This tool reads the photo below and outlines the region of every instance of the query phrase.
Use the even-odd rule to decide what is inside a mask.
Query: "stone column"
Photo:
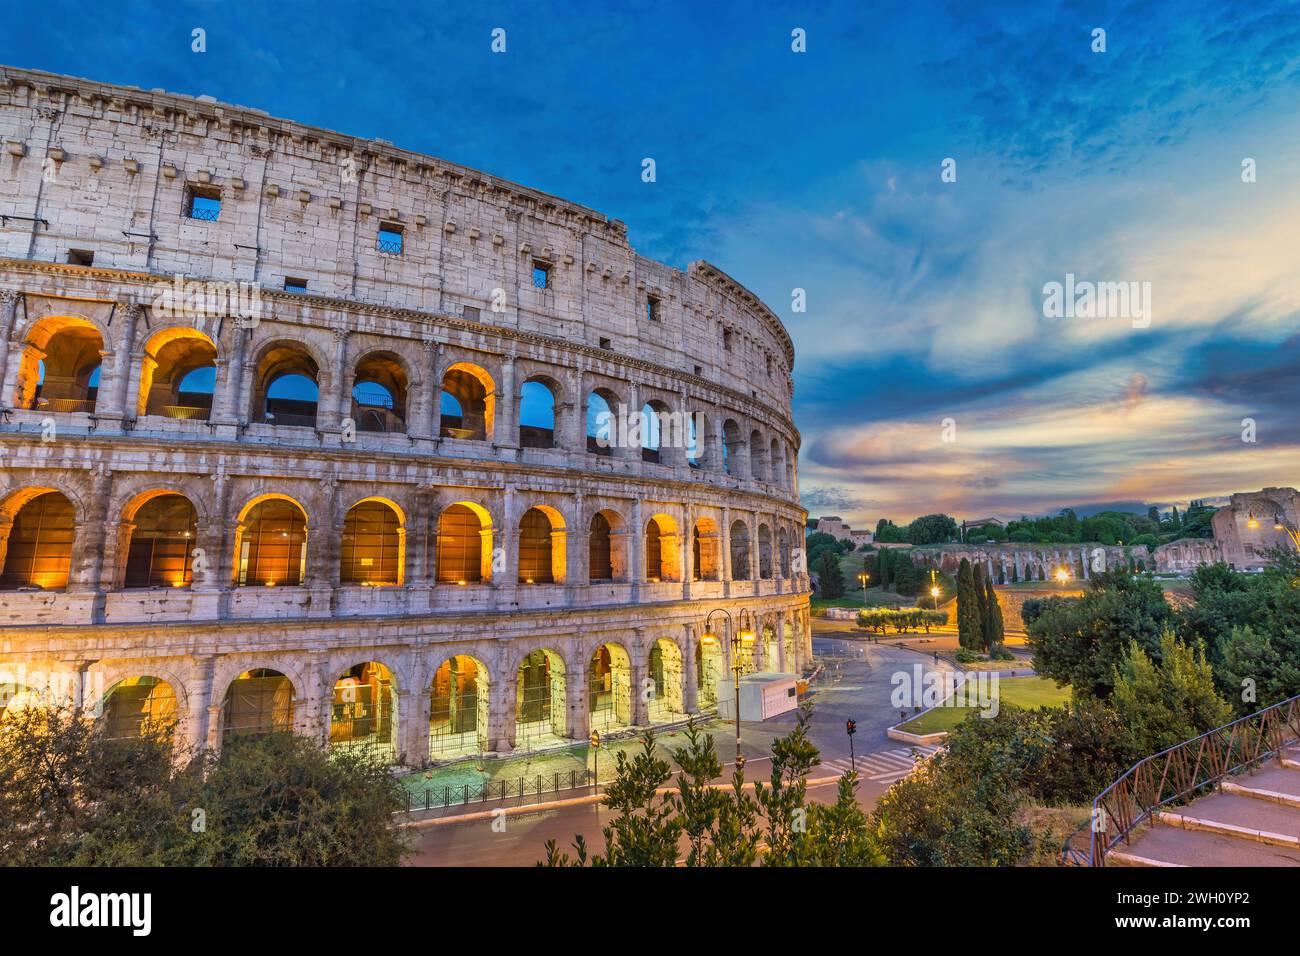
[[[725,505],[722,509],[722,526],[719,530],[718,545],[720,552],[718,556],[720,572],[719,578],[723,582],[723,595],[727,596],[731,593],[732,569],[730,540],[731,528],[730,507]]]
[[[648,652],[644,645],[644,629],[635,627],[633,638],[628,648],[631,689],[632,724],[639,727],[649,725],[647,694],[654,691],[647,687],[648,669]]]
[[[489,687],[488,749],[501,754],[510,753],[514,749],[516,730],[516,719],[515,710],[517,690],[517,673],[504,673],[505,668],[500,666]]]
[[[497,390],[493,442],[499,448],[517,452],[519,445],[518,409],[520,403],[515,384],[515,358],[511,354],[502,358],[500,379]]]
[[[339,585],[342,535],[346,515],[342,506],[340,483],[332,475],[322,481],[322,489],[319,499],[324,513],[308,516],[307,539],[307,561],[305,586],[311,590],[311,602],[308,614],[313,617],[326,617],[332,615],[332,594]]]
[[[590,735],[590,713],[587,689],[588,676],[585,661],[575,660],[566,669],[566,708],[567,712],[566,735],[575,740],[583,740]],[[581,647],[577,651],[577,656],[581,658]]]
[[[108,516],[107,511],[111,494],[113,473],[101,465],[92,475],[90,493],[87,497],[86,513],[78,528],[74,546],[72,569],[68,590],[72,592],[93,592],[99,595],[94,604],[93,622],[102,620],[102,597],[101,584]]]
[[[349,386],[353,376],[350,364],[350,333],[345,329],[335,329],[333,333],[334,340],[333,361],[327,394],[318,397],[317,430],[331,434],[330,444],[339,441],[337,436],[342,430],[342,422],[350,411]]]
[[[627,429],[629,440],[625,443],[621,442],[623,429],[618,427],[622,419],[619,413],[619,409],[611,409],[615,417],[615,433],[614,438],[616,445],[613,451],[613,457],[631,462],[641,462],[641,442],[631,442],[632,432],[630,425],[632,414],[640,412],[641,403],[639,397],[639,389],[635,383],[631,383],[628,392],[627,421],[629,425]]]
[[[568,433],[562,446],[572,455],[578,456],[579,460],[584,460],[586,455],[586,424],[587,400],[586,373],[577,369],[570,377],[570,383],[572,398],[568,419],[570,423],[567,427]]]
[[[627,546],[627,553],[626,557],[629,579],[631,583],[631,601],[634,603],[639,600],[641,585],[645,578],[645,522],[641,499],[637,498],[633,503]]]
[[[241,323],[235,323],[230,353],[224,356],[219,354],[216,361],[217,370],[213,406],[212,423],[219,425],[234,425],[247,416],[249,410],[237,407],[244,385],[245,355],[248,333],[247,328]]]
[[[11,348],[11,337],[13,333],[20,293],[11,289],[0,289],[0,409],[8,408],[10,404],[10,393],[8,387],[8,365]]]
[[[684,709],[688,714],[697,713],[699,708],[698,699],[698,673],[695,652],[697,638],[695,634],[694,624],[683,624],[683,665],[682,669],[683,679],[682,697]]]
[[[426,340],[421,343],[422,347],[422,363],[420,371],[421,382],[419,391],[415,398],[414,407],[408,427],[408,434],[411,439],[422,445],[427,445],[437,437],[439,430],[439,423],[435,418],[434,397],[435,391],[440,392],[439,384],[436,378],[437,346],[433,341]]]
[[[104,353],[104,361],[101,373],[100,395],[107,395],[107,402],[96,400],[96,418],[115,420],[119,423],[134,418],[134,413],[127,408],[127,393],[132,371],[131,360],[137,323],[143,311],[143,306],[137,303],[119,303],[120,307],[117,312],[122,322],[119,342],[116,350]]]

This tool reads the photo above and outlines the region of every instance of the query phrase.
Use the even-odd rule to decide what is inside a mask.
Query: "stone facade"
[[[1051,581],[1058,568],[1065,568],[1072,578],[1090,579],[1094,566],[1107,568],[1127,565],[1130,558],[1146,564],[1151,556],[1145,545],[1130,547],[1091,545],[1057,545],[989,544],[980,546],[946,546],[939,548],[916,548],[912,553],[916,560],[926,566],[935,566],[945,573],[956,573],[963,557],[973,564],[981,564],[996,583],[1033,580]]]
[[[750,669],[800,671],[812,656],[807,576],[792,557],[805,525],[795,470],[800,437],[791,418],[793,346],[779,319],[750,292],[703,260],[681,271],[636,254],[621,222],[569,202],[440,160],[214,102],[8,68],[0,70],[0,210],[0,490],[0,561],[17,562],[16,518],[44,494],[70,504],[74,529],[64,586],[45,587],[32,574],[0,593],[0,669],[78,676],[103,692],[143,676],[168,683],[185,740],[219,747],[233,683],[271,672],[291,684],[291,727],[330,740],[342,676],[361,664],[382,664],[395,699],[388,741],[396,758],[415,766],[430,760],[431,685],[452,660],[473,660],[482,693],[478,750],[505,752],[519,745],[521,674],[545,650],[558,737],[586,737],[598,698],[624,693],[613,724],[636,727],[703,708],[730,665],[729,640],[701,641],[712,608],[752,625],[758,637],[741,662]],[[183,496],[193,508],[194,565],[168,586],[131,586],[141,509],[161,495]],[[304,559],[291,584],[244,579],[264,502],[292,505]],[[596,394],[610,407],[693,417],[694,443],[592,443],[589,421]],[[353,556],[354,508],[367,501],[392,512],[395,581],[359,583],[339,570]],[[450,507],[477,516],[483,559],[481,580],[440,580]],[[165,293],[179,278],[254,291],[256,308],[167,313]],[[524,580],[521,526],[543,514],[547,581]],[[552,397],[550,427],[524,424],[525,386],[537,383]],[[389,402],[362,425],[355,386],[383,382]],[[210,407],[177,384],[189,367],[213,369]],[[272,387],[289,373],[313,383],[315,398],[275,398]],[[36,543],[30,567],[58,559],[60,544]]]
[[[1218,510],[1212,518],[1214,537],[1222,555],[1222,560],[1238,570],[1249,570],[1263,567],[1268,563],[1267,552],[1276,547],[1291,547],[1291,538],[1288,532],[1300,527],[1300,492],[1293,488],[1268,487],[1256,492],[1235,493],[1230,497],[1228,505]]]

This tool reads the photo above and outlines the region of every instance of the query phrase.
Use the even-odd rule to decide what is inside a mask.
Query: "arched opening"
[[[781,528],[778,532],[777,540],[778,540],[779,561],[780,573],[781,577],[787,579],[791,577],[791,557],[789,537],[785,528]]]
[[[291,343],[273,345],[264,352],[258,364],[254,382],[254,421],[281,426],[316,427],[319,392],[319,370],[317,364],[305,350]]]
[[[622,517],[612,510],[602,510],[593,515],[590,526],[589,545],[589,580],[593,582],[604,581],[627,581],[627,560],[626,550],[627,536],[624,532],[624,523]]]
[[[193,328],[171,328],[158,331],[145,343],[136,413],[188,420],[207,420],[211,412],[215,382],[217,351],[214,343],[208,335]]]
[[[236,532],[236,586],[296,586],[301,584],[305,575],[307,539],[306,515],[298,504],[290,499],[281,497],[268,497],[247,506]]]
[[[610,731],[631,725],[633,717],[631,701],[631,675],[630,660],[625,650],[619,644],[608,643],[598,646],[588,664],[588,698],[591,726],[593,730]]]
[[[407,405],[409,381],[404,366],[396,354],[386,351],[369,353],[359,361],[355,369],[354,384],[351,395],[351,416],[359,431],[380,432],[404,432],[406,428]]]
[[[702,413],[695,413],[689,418],[686,428],[687,435],[686,454],[688,466],[694,469],[700,469],[709,465],[706,449],[708,430],[708,420]]]
[[[535,378],[525,382],[521,391],[519,437],[520,446],[524,448],[554,448],[555,424],[555,390],[541,379]]]
[[[738,456],[742,453],[744,444],[738,424],[733,419],[727,419],[723,426],[723,471],[729,475],[736,474]]]
[[[53,413],[90,413],[96,410],[102,354],[105,348],[103,337],[97,327],[85,319],[68,316],[49,316],[37,321],[27,333],[20,358],[14,401],[15,407]]]
[[[666,425],[670,434],[666,437],[672,442],[672,419],[668,407],[661,401],[655,400],[644,404],[641,410],[640,432],[641,456],[644,462],[660,463],[662,459],[661,450],[665,438],[664,429]]]
[[[750,465],[752,478],[759,481],[767,480],[768,475],[767,464],[767,451],[761,433],[756,429],[751,432],[750,439],[750,448],[751,458]]]
[[[38,491],[30,496],[20,495],[11,500],[0,513],[8,515],[10,506],[17,504],[4,553],[3,571],[0,575],[0,590],[34,589],[59,590],[67,586],[70,574],[72,551],[75,538],[75,511],[70,501],[58,491]]]
[[[750,561],[750,539],[748,526],[744,521],[738,520],[731,525],[730,534],[731,580],[746,580],[751,578]]]
[[[776,672],[780,670],[780,665],[777,633],[771,625],[764,624],[761,632],[762,648],[762,667],[765,672]]]
[[[614,411],[618,406],[618,397],[606,389],[597,389],[589,394],[587,400],[586,431],[586,444],[588,452],[607,457],[612,455],[614,446],[618,439],[618,429]]]
[[[197,513],[187,496],[175,493],[164,493],[150,498],[137,508],[131,521],[134,526],[131,531],[123,584],[125,588],[183,587],[192,584],[192,554],[197,528]]]
[[[563,582],[565,578],[565,540],[563,519],[555,509],[545,506],[535,506],[526,511],[519,522],[519,559],[518,582],[522,584],[537,584]]]
[[[378,498],[367,498],[352,506],[345,518],[340,553],[340,583],[345,585],[394,586],[403,584],[404,547],[405,535],[401,517],[390,502]]]
[[[682,657],[678,644],[667,638],[659,638],[652,646],[649,657],[649,676],[653,684],[653,694],[647,702],[647,710],[650,723],[668,723],[680,718],[685,712],[682,690]]]
[[[438,583],[465,585],[487,581],[491,578],[492,530],[489,513],[481,506],[468,502],[461,502],[447,506],[438,517],[436,579]]]
[[[566,737],[567,714],[565,669],[562,658],[550,649],[538,649],[528,654],[520,665],[517,677],[516,710],[517,717],[516,736],[516,747],[528,750],[563,742]]]
[[[225,693],[222,709],[222,740],[226,741],[242,736],[261,735],[276,732],[291,732],[293,728],[295,694],[292,684],[284,674],[271,669],[259,668],[244,672],[231,682]]]
[[[710,518],[705,517],[697,520],[694,526],[692,535],[693,579],[699,581],[716,581],[721,579],[721,567],[719,557],[719,533],[717,524]]]
[[[329,736],[331,746],[370,749],[391,760],[395,752],[395,741],[398,718],[398,701],[396,684],[389,669],[382,663],[372,661],[354,665],[334,683]]]
[[[471,440],[489,440],[493,433],[495,386],[491,376],[480,367],[466,363],[457,363],[449,368],[443,377],[442,388],[440,434],[444,437]]]
[[[435,673],[430,689],[431,699],[430,722],[430,755],[432,759],[445,759],[479,753],[487,750],[487,739],[489,696],[488,673],[481,661],[459,654],[443,662]]]
[[[769,527],[765,524],[760,524],[758,530],[758,549],[759,575],[761,579],[772,579],[772,537]]]
[[[645,570],[646,580],[651,583],[681,580],[681,561],[679,535],[675,521],[667,515],[658,514],[651,517],[647,523],[645,531]]]
[[[780,627],[782,634],[782,643],[784,658],[784,671],[791,673],[797,673],[798,669],[796,661],[796,645],[793,625],[789,622],[783,621]]]
[[[721,647],[717,639],[709,640],[702,638],[697,644],[695,649],[697,694],[698,704],[701,709],[716,707],[718,696],[718,682],[725,677],[725,663]]]
[[[121,680],[113,685],[105,696],[102,718],[104,722],[105,734],[109,739],[123,739],[169,735],[174,730],[177,719],[177,698],[170,684],[156,677],[143,676]]]

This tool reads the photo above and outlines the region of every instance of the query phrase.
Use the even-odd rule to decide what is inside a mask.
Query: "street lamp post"
[[[931,584],[930,593],[932,597],[934,610],[937,610],[937,605],[938,597],[940,593],[940,589],[937,585],[936,580],[936,569],[932,568],[931,571]]]
[[[747,610],[742,608],[739,615],[740,627],[736,627],[731,614],[724,608],[718,608],[709,612],[705,621],[705,629],[701,637],[701,643],[707,645],[719,645],[719,639],[710,622],[714,614],[721,613],[727,617],[731,647],[734,682],[735,733],[736,764],[737,768],[743,768],[744,760],[741,751],[740,688],[740,679],[742,668],[740,657],[740,650],[747,645],[752,647],[756,640],[756,635]]]
[[[857,575],[857,577],[863,588],[864,594],[864,607],[866,607],[868,602],[867,591],[870,574],[864,570]]]

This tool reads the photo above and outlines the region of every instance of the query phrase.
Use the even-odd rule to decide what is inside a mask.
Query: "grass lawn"
[[[1024,709],[1035,709],[1041,707],[1059,707],[1069,700],[1071,690],[1067,687],[1057,687],[1053,680],[1043,677],[999,679],[998,695],[1000,707],[1008,706]],[[951,731],[975,709],[970,707],[940,706],[901,725],[900,729],[911,733],[924,734]]]

